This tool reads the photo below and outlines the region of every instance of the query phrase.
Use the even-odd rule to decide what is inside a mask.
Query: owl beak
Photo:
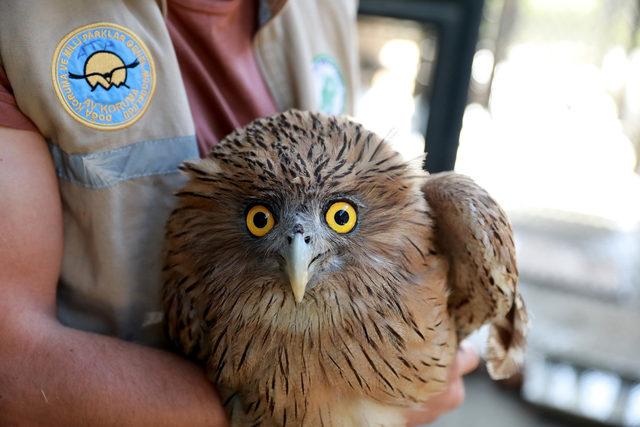
[[[298,304],[302,301],[309,278],[309,273],[308,268],[312,255],[312,250],[310,245],[306,243],[302,233],[294,233],[289,245],[286,255],[286,269],[295,300]]]

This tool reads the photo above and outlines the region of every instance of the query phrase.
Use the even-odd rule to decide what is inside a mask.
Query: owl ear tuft
[[[194,174],[203,173],[203,172],[198,166],[198,161],[186,161],[181,164],[178,168],[183,174],[187,175]]]
[[[206,159],[187,161],[183,162],[178,168],[183,174],[192,177],[197,177],[210,176],[220,172],[220,168],[214,159],[206,158]]]

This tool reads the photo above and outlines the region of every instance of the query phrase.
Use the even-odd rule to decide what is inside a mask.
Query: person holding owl
[[[0,287],[5,295],[0,302],[0,424],[37,425],[225,425],[226,420],[218,394],[198,366],[168,351],[162,328],[160,285],[163,226],[174,203],[172,193],[185,182],[176,169],[181,162],[203,156],[222,138],[253,120],[294,107],[337,114],[352,112],[357,76],[355,33],[356,3],[351,1],[316,2],[311,0],[191,0],[99,2],[90,6],[79,0],[48,2],[8,0],[0,3]],[[447,388],[421,409],[406,414],[408,424],[429,422],[463,402],[462,377],[478,365],[477,354],[463,346],[449,372]]]

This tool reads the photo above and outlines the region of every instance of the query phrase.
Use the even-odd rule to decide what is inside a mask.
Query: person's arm
[[[61,201],[52,162],[43,138],[37,133],[0,127],[0,425],[152,425],[156,426],[177,425],[226,425],[224,413],[213,386],[209,383],[201,369],[176,355],[108,337],[68,328],[58,323],[55,312],[55,298],[63,245]]]

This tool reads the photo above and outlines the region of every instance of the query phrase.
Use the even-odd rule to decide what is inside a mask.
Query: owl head
[[[204,277],[218,276],[216,286],[230,286],[233,292],[264,292],[265,286],[286,288],[289,298],[303,305],[308,298],[323,298],[323,290],[343,286],[355,286],[354,293],[374,292],[375,280],[354,282],[345,279],[345,270],[355,274],[378,274],[382,271],[389,272],[401,282],[416,280],[407,266],[421,261],[432,237],[428,209],[420,188],[427,174],[418,165],[406,162],[383,139],[349,119],[292,110],[274,116],[258,120],[234,132],[213,148],[207,158],[182,166],[189,177],[189,183],[178,193],[181,203],[173,217],[180,220],[170,221],[168,236],[176,250],[189,259],[189,264]],[[220,271],[232,276],[234,280],[218,277]]]

